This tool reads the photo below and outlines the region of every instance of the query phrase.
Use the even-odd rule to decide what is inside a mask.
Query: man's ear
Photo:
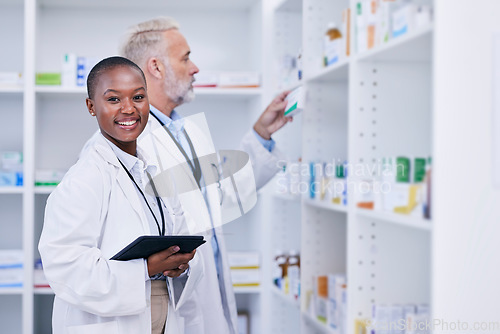
[[[160,80],[163,79],[165,71],[165,67],[162,61],[161,61],[156,57],[153,57],[149,58],[146,65],[148,74],[153,77]]]
[[[96,115],[95,111],[95,107],[93,102],[90,98],[86,98],[86,105],[88,110],[90,114],[90,115],[94,116]]]

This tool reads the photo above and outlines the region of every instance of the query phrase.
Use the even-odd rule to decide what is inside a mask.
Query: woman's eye
[[[106,100],[110,102],[115,102],[119,101],[117,97],[110,97]]]
[[[136,100],[140,100],[144,99],[145,96],[143,95],[138,95],[133,98]]]

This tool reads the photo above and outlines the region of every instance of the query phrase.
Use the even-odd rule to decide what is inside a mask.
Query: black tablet
[[[179,253],[187,253],[191,252],[196,248],[206,242],[205,241],[202,236],[186,236],[177,235],[173,236],[141,236],[136,239],[111,258],[111,260],[118,260],[125,261],[140,258],[147,258],[151,255],[175,245],[180,247]]]

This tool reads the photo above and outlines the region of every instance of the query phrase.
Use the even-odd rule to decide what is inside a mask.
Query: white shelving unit
[[[8,187],[0,187],[0,194],[22,194],[23,192],[23,187],[17,186],[10,186]]]
[[[23,89],[24,90],[22,86],[3,86],[5,87],[0,87],[0,94],[10,94],[23,93]]]
[[[281,290],[278,287],[274,286],[271,289],[274,294],[283,300],[292,307],[296,308],[296,309],[300,310],[300,300],[296,299],[293,297],[289,295],[287,295]]]
[[[428,157],[433,155],[433,52],[434,23],[418,31],[392,40],[376,48],[360,54],[355,53],[355,1],[302,0],[299,6],[296,1],[284,0],[274,8],[276,45],[289,43],[290,36],[295,36],[294,45],[300,43],[304,51],[303,80],[288,87],[304,86],[307,93],[306,106],[302,115],[301,148],[300,155],[304,164],[321,161],[334,163],[338,161],[371,166],[386,156],[404,155]],[[346,273],[348,280],[348,316],[346,333],[354,332],[354,319],[370,318],[372,304],[378,303],[431,303],[431,244],[434,221],[399,214],[360,209],[356,205],[357,196],[351,191],[348,198],[348,206],[336,205],[315,199],[301,198],[301,227],[290,238],[301,238],[301,292],[303,296],[313,290],[313,276],[331,273]],[[325,69],[321,64],[322,39],[329,21],[341,22],[341,10],[351,7],[351,56]],[[331,333],[334,331],[307,313],[307,299],[301,298],[301,325],[291,329],[272,324],[275,333]],[[288,30],[287,21],[301,28],[300,34]],[[283,49],[275,48],[275,57],[282,58]],[[347,180],[355,185],[359,180],[350,174]],[[279,320],[281,312],[289,307],[285,305],[274,314]],[[291,195],[274,195],[281,200]],[[274,293],[276,299],[283,299],[281,295]]]
[[[309,314],[307,313],[302,313],[302,317],[309,328],[308,331],[311,332],[316,330],[320,333],[325,333],[332,334],[337,333],[332,329],[330,328],[325,324],[316,319]]]
[[[23,72],[24,68],[23,56],[25,51],[24,40],[24,5],[22,1],[16,0],[7,1],[3,0],[0,3],[0,37],[5,44],[0,53],[0,72]],[[24,102],[24,89],[21,85],[5,86],[1,85],[0,90],[0,116],[4,122],[0,136],[0,151],[23,151],[24,139],[23,123],[25,118],[23,114]],[[23,223],[25,207],[26,187],[0,187],[0,249],[8,249],[23,250]],[[23,319],[23,305],[27,295],[22,288],[0,288],[0,321],[2,325],[2,331],[20,333]]]
[[[432,231],[432,221],[427,219],[413,217],[401,214],[380,212],[372,210],[361,209],[357,208],[355,211],[356,215],[371,219],[394,224],[398,224],[402,226],[410,227],[423,230]]]
[[[310,206],[324,209],[339,212],[347,212],[348,208],[346,206],[335,204],[326,203],[325,201],[321,201],[312,199],[304,199],[303,202],[306,205]]]

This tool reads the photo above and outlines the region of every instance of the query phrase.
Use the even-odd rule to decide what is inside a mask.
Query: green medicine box
[[[405,157],[397,157],[396,160],[396,181],[398,182],[405,183],[409,183],[410,181],[410,159],[409,159]]]
[[[36,73],[36,77],[35,82],[36,85],[61,85],[61,74],[59,73]]]

